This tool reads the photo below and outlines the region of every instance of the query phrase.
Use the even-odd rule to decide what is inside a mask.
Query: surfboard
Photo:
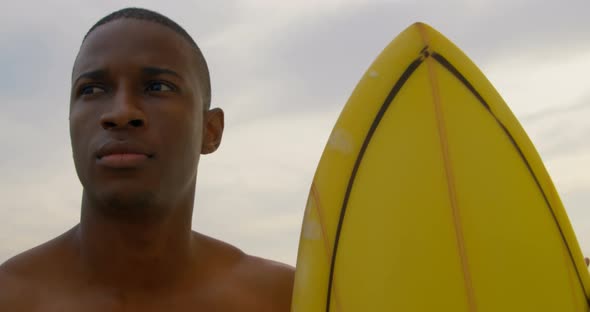
[[[292,308],[293,312],[337,311],[589,311],[590,279],[579,246],[561,201],[541,159],[527,135],[505,102],[482,73],[463,52],[436,30],[423,23],[416,23],[405,30],[388,45],[364,74],[335,124],[316,171],[305,211],[298,254]]]

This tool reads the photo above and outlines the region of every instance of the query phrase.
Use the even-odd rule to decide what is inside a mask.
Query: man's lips
[[[111,141],[101,146],[96,154],[98,164],[108,167],[115,168],[133,168],[141,166],[149,159],[153,157],[152,153],[148,152],[147,148],[142,145],[133,142],[119,141]]]
[[[121,153],[119,154],[109,154],[102,157],[97,160],[99,164],[107,167],[120,169],[125,168],[136,168],[140,166],[150,158],[146,154],[127,153]]]

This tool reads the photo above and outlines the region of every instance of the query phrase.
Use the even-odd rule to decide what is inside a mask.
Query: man
[[[158,13],[132,8],[115,12],[99,21],[86,35],[73,67],[70,109],[70,131],[75,167],[83,188],[80,223],[59,237],[13,258],[0,266],[0,311],[289,311],[294,268],[248,255],[227,244],[192,231],[191,223],[199,155],[215,152],[220,143],[224,124],[222,109],[210,107],[210,90],[207,66],[196,44],[180,26]]]

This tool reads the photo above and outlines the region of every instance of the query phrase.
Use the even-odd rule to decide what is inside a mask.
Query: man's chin
[[[105,194],[97,198],[99,203],[98,210],[108,218],[117,219],[130,222],[137,222],[146,221],[155,217],[161,213],[156,209],[155,194],[151,192],[141,192],[133,193],[129,192],[127,193]]]

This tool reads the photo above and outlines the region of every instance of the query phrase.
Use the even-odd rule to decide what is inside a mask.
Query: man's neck
[[[82,205],[81,223],[76,230],[76,239],[84,271],[88,274],[89,280],[101,286],[114,287],[121,290],[138,291],[156,291],[161,288],[171,287],[176,284],[194,268],[196,249],[191,227],[192,205],[185,207],[175,207],[160,219],[143,222],[132,222],[114,219],[101,213],[87,202]]]

